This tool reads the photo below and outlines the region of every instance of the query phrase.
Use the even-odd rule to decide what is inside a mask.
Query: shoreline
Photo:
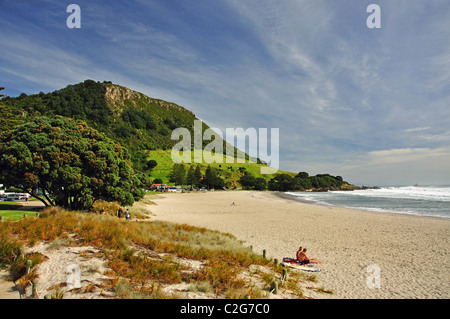
[[[281,261],[283,257],[294,257],[298,246],[308,247],[307,256],[323,261],[320,265],[321,272],[317,273],[318,286],[335,291],[333,295],[325,294],[314,294],[314,298],[367,298],[371,299],[386,298],[450,298],[450,287],[448,279],[450,273],[449,242],[450,234],[450,220],[446,219],[381,212],[377,212],[321,205],[285,198],[274,192],[235,191],[223,192],[217,191],[205,193],[161,194],[161,198],[153,200],[157,204],[146,207],[153,213],[152,219],[203,227],[232,234],[249,246],[253,246],[255,252],[260,254],[266,249],[268,258],[275,258]],[[381,288],[368,288],[369,269],[370,265],[378,265],[381,271]],[[233,201],[237,206],[230,206]]]
[[[441,216],[423,215],[419,215],[411,213],[390,211],[379,209],[372,209],[356,208],[344,206],[341,206],[312,201],[313,200],[308,200],[298,196],[288,194],[285,192],[270,192],[283,199],[291,201],[295,201],[306,204],[312,205],[316,205],[324,207],[353,210],[366,212],[367,213],[371,213],[393,215],[401,215],[410,217],[427,218],[442,220],[450,220],[450,218]]]

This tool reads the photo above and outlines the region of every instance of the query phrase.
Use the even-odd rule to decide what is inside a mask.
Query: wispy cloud
[[[280,128],[280,169],[308,170],[312,173],[328,172],[357,179],[355,172],[374,181],[383,175],[383,165],[395,178],[403,179],[407,165],[411,168],[418,163],[430,171],[432,165],[449,174],[448,166],[437,164],[436,159],[443,159],[449,142],[450,104],[450,30],[448,20],[450,9],[447,0],[425,1],[378,1],[382,10],[382,29],[370,31],[365,24],[367,16],[365,1],[253,0],[151,1],[137,0],[120,3],[79,1],[82,11],[82,29],[70,30],[65,27],[66,12],[63,3],[53,0],[48,0],[39,5],[29,2],[10,2],[0,14],[0,27],[4,30],[1,41],[0,76],[8,90],[34,92],[54,90],[89,78],[100,81],[109,80],[154,97],[169,100],[189,108],[210,125],[224,131],[228,127]],[[394,171],[411,159],[399,172]],[[364,160],[369,164],[364,172]]]

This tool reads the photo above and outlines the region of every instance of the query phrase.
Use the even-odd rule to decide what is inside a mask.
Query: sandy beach
[[[294,257],[298,247],[302,246],[308,249],[307,255],[323,262],[318,266],[322,269],[317,274],[318,286],[331,290],[334,294],[314,294],[313,298],[403,298],[408,299],[450,298],[450,258],[449,254],[450,220],[443,219],[364,211],[317,205],[286,199],[270,192],[234,191],[222,192],[170,194],[165,193],[155,200],[156,205],[148,205],[148,209],[153,213],[152,219],[204,227],[232,234],[259,253],[266,249],[268,258],[275,258],[281,261],[283,257]],[[376,270],[380,271],[378,277]]]

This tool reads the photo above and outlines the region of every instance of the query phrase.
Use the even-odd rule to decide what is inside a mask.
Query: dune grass
[[[172,298],[161,291],[162,285],[184,283],[198,287],[197,289],[210,291],[224,298],[241,298],[248,296],[259,299],[263,294],[261,288],[249,287],[239,274],[251,265],[259,265],[271,268],[276,272],[281,273],[280,266],[276,266],[270,261],[252,252],[250,248],[246,247],[232,235],[202,228],[156,221],[138,221],[132,222],[112,216],[80,212],[70,212],[55,207],[44,209],[38,218],[27,218],[14,222],[4,221],[0,228],[0,266],[8,266],[13,273],[12,277],[16,278],[22,274],[25,260],[31,258],[22,254],[24,245],[31,246],[43,241],[48,243],[59,242],[72,246],[96,246],[103,254],[109,269],[106,275],[113,279],[109,288],[120,298]],[[202,267],[193,272],[186,264],[177,262],[178,259],[201,261]],[[35,256],[34,264],[40,261]],[[303,296],[299,291],[298,296]]]

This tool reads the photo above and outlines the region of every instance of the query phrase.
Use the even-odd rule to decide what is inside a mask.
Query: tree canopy
[[[191,165],[188,171],[186,180],[187,182],[191,187],[192,188],[195,186],[199,186],[202,178],[201,170],[199,165],[198,164],[194,170],[194,167],[192,166]]]
[[[174,164],[173,169],[169,177],[170,182],[172,182],[178,185],[182,186],[186,181],[186,172],[183,164]]]
[[[259,190],[265,190],[267,187],[267,181],[263,178],[260,177],[256,178],[252,175],[247,173],[248,174],[246,174],[240,178],[239,182],[242,186],[244,190],[252,190],[250,189]]]
[[[315,176],[309,176],[309,174],[305,172],[300,172],[294,178],[286,174],[280,174],[275,177],[268,182],[268,189],[274,191],[294,191],[314,189],[322,190],[331,189],[339,189],[347,184],[341,176],[333,176],[329,174],[318,174]]]
[[[218,172],[216,168],[212,168],[209,164],[205,172],[204,178],[201,183],[201,184],[209,189],[221,189],[225,187],[225,184],[223,179],[218,176]]]
[[[89,209],[96,200],[117,201],[124,205],[129,205],[143,197],[143,192],[140,188],[140,182],[131,166],[128,151],[119,144],[108,138],[103,134],[90,127],[84,122],[58,116],[54,118],[41,117],[22,125],[17,126],[14,130],[0,134],[0,181],[5,185],[19,188],[39,199],[46,205],[56,205],[73,209]]]

